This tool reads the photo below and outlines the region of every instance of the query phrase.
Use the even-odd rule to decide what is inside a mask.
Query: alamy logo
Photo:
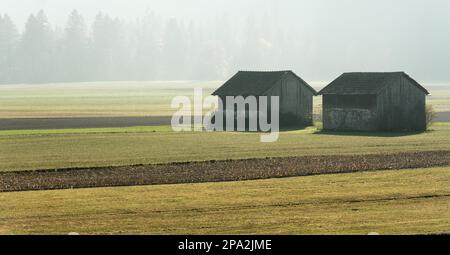
[[[229,96],[223,99],[212,96],[203,97],[203,89],[194,89],[193,103],[188,96],[178,96],[172,99],[171,107],[178,110],[172,117],[171,125],[173,130],[177,132],[188,131],[206,132],[219,131],[241,131],[262,132],[261,137],[261,142],[268,143],[277,141],[279,137],[279,96],[248,96],[244,97],[240,96],[235,97]]]

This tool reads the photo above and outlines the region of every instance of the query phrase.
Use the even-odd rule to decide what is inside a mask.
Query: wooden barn
[[[318,93],[323,96],[323,126],[324,130],[346,131],[424,131],[426,128],[426,116],[425,112],[426,104],[426,95],[430,95],[426,89],[404,72],[395,72],[391,73],[344,73]]]
[[[230,96],[234,97],[241,96],[245,98],[249,96],[253,96],[257,97],[262,96],[279,96],[280,108],[280,124],[283,125],[287,118],[292,121],[297,122],[289,124],[309,125],[312,124],[313,101],[313,97],[317,92],[309,85],[292,71],[277,71],[267,72],[245,71],[240,71],[212,94],[222,99],[224,109],[226,109],[226,97]]]

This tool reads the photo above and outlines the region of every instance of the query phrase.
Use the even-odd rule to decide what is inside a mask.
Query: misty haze
[[[331,245],[317,237],[302,240],[301,235],[404,235],[446,236],[450,231],[450,0],[0,0],[0,246],[2,235],[43,234],[70,235],[177,235],[169,239],[148,237],[140,238],[149,254],[210,254],[281,254],[279,248],[301,252],[310,247],[316,252],[327,246],[335,253],[341,246],[348,253],[357,241],[344,245],[345,240],[339,239],[339,245]],[[43,246],[48,253],[58,240],[53,238],[47,246],[43,238],[30,246],[23,242],[11,249]],[[130,251],[139,247],[120,243],[116,237],[112,246],[100,242],[103,253],[106,247]],[[81,248],[84,255],[87,246],[68,244],[65,249]],[[187,235],[219,235],[212,238],[194,237],[195,242]],[[385,249],[378,240],[369,248]],[[397,241],[403,250],[408,245]]]
[[[423,1],[419,0],[379,1],[308,1],[267,1],[248,0],[232,2],[223,0],[159,1],[102,1],[57,1],[5,0],[0,3],[0,83],[30,83],[143,80],[224,80],[239,70],[293,70],[309,81],[329,81],[341,73],[349,71],[404,71],[421,81],[438,84],[450,82],[448,60],[450,56],[450,2],[443,0]]]

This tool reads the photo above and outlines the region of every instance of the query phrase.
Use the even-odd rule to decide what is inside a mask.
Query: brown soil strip
[[[125,186],[192,183],[250,180],[299,176],[379,170],[422,168],[444,166],[450,166],[450,151],[427,151],[423,152],[414,152],[390,154],[358,155],[311,156],[296,157],[219,161],[180,163],[153,165],[145,165],[114,167],[50,170],[8,172],[0,173],[0,192],[81,188],[96,187]]]

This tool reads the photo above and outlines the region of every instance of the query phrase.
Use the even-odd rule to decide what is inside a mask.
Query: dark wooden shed
[[[312,124],[313,101],[313,97],[317,92],[301,78],[291,71],[273,71],[269,72],[249,71],[240,71],[213,93],[213,95],[220,97],[224,104],[224,110],[226,107],[226,96],[234,97],[241,96],[245,98],[249,96],[269,96],[279,96],[280,108],[280,118],[286,117],[291,117],[302,123],[298,124],[307,125]]]
[[[424,131],[426,128],[426,97],[429,93],[426,89],[404,72],[394,72],[390,73],[344,73],[318,93],[323,96],[323,130],[350,131]]]

